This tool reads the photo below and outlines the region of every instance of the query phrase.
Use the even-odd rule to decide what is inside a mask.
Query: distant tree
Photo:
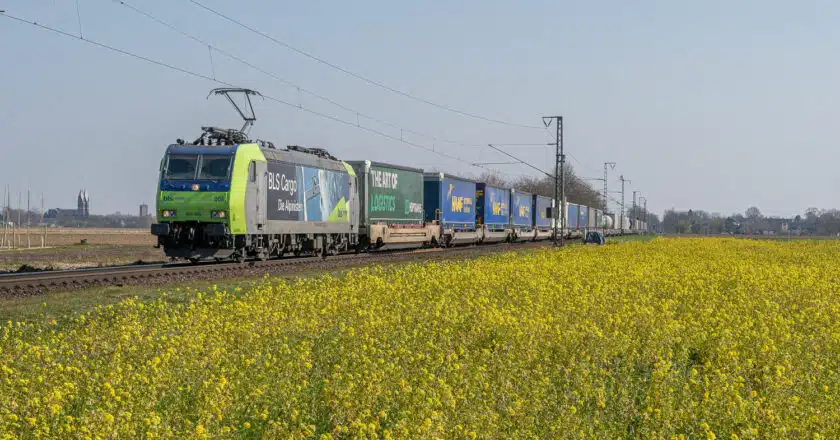
[[[567,164],[564,169],[565,171],[565,194],[566,200],[570,203],[580,204],[599,209],[603,209],[602,199],[599,193],[595,190],[585,181],[576,176],[574,168]],[[550,197],[554,197],[554,190],[555,180],[553,176],[547,176],[522,176],[512,182],[512,186],[516,189],[521,191]]]
[[[521,176],[512,182],[511,181],[511,186],[519,191],[551,197],[553,197],[554,189],[554,179],[546,176],[542,177],[543,178],[532,176]]]
[[[753,206],[751,207],[750,207],[746,210],[745,215],[748,219],[753,220],[757,220],[761,218],[762,218],[762,214],[758,207]]]
[[[493,170],[487,170],[474,177],[475,180],[494,186],[517,189],[516,190],[548,197],[554,197],[555,180],[553,176],[543,176],[524,175],[512,180],[506,179],[500,172]],[[603,209],[601,195],[588,183],[576,175],[573,167],[567,164],[565,168],[565,192],[566,200],[570,203],[580,204],[599,209]]]
[[[502,173],[496,170],[485,170],[474,179],[476,180],[485,183],[488,185],[498,187],[505,188],[510,186],[509,182],[502,174]]]
[[[741,233],[741,226],[740,222],[733,217],[728,217],[725,222],[725,232],[732,234],[737,234]]]

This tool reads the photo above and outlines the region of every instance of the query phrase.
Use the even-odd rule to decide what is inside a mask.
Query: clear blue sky
[[[599,178],[606,160],[619,163],[610,178],[611,190],[617,190],[619,173],[632,180],[626,192],[636,189],[649,197],[651,210],[699,208],[724,213],[741,212],[753,203],[769,214],[794,215],[810,207],[840,207],[836,189],[840,186],[837,111],[840,100],[840,2],[726,1],[559,2],[555,1],[300,2],[204,0],[207,4],[287,42],[354,71],[436,102],[499,119],[538,125],[543,114],[563,114],[566,119],[566,147],[579,174]],[[0,17],[0,57],[3,63],[0,97],[0,183],[45,193],[48,207],[73,207],[79,188],[89,189],[93,213],[134,212],[142,200],[153,206],[158,163],[165,147],[177,138],[194,139],[202,125],[240,126],[238,118],[222,99],[204,100],[213,84]],[[368,114],[405,127],[469,144],[546,142],[547,132],[487,123],[448,113],[370,86],[281,47],[207,13],[185,0],[134,0],[130,3],[302,86]],[[256,102],[259,120],[251,134],[280,144],[321,145],[344,159],[372,159],[468,174],[482,170],[268,101]],[[79,0],[83,36],[211,76],[207,49],[110,0]],[[216,54],[215,73],[218,78],[351,121],[355,116]],[[75,33],[79,30],[73,0],[0,0],[6,12]],[[472,161],[505,161],[504,157],[485,148],[439,144],[435,147]],[[550,169],[548,149],[519,147],[508,150]],[[533,173],[523,166],[500,166],[511,175]],[[362,123],[398,136],[400,132],[362,119]],[[413,137],[416,142],[431,146],[430,139]]]

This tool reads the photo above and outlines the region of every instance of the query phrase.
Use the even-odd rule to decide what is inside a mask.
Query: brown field
[[[139,260],[146,261],[161,261],[165,259],[161,250],[154,248],[155,238],[145,229],[69,228],[47,229],[45,248],[41,248],[43,229],[38,230],[34,228],[29,230],[29,241],[32,248],[27,248],[26,228],[18,229],[18,235],[16,239],[17,248],[8,250],[8,243],[12,241],[11,232],[7,233],[6,243],[0,244],[0,271],[14,271],[25,265],[38,269],[66,269],[97,266],[130,264]],[[2,229],[0,229],[0,242],[2,242]],[[85,245],[81,244],[82,240],[87,240]]]
[[[88,245],[145,245],[152,246],[157,242],[148,229],[87,228],[47,228],[45,246],[63,246],[80,244],[81,240],[86,239]],[[40,247],[44,229],[30,228],[19,228],[16,233],[17,248],[25,248],[27,244],[27,231],[29,236],[32,247]],[[11,229],[7,233],[7,242],[11,242]],[[2,228],[0,228],[0,234],[2,234]]]

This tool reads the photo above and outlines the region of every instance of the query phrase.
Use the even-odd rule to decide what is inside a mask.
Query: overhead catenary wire
[[[324,101],[341,109],[355,114],[357,118],[361,117],[374,122],[415,135],[429,139],[436,143],[440,142],[467,147],[471,146],[466,143],[429,134],[409,128],[403,127],[393,123],[365,113],[357,109],[350,107],[286,79],[266,69],[252,63],[201,38],[186,32],[176,26],[149,13],[123,0],[112,0],[128,9],[149,19],[203,46],[207,46],[211,53],[211,67],[212,65],[212,52],[214,51],[278,81],[320,100]],[[361,124],[357,120],[357,125]]]
[[[516,123],[488,117],[454,108],[450,106],[434,102],[395,88],[378,81],[357,73],[291,45],[230,16],[211,8],[196,0],[187,0],[195,5],[221,18],[260,36],[300,55],[332,68],[357,79],[369,84],[418,102],[443,110],[471,118],[499,124],[523,128],[534,129],[542,129],[543,127],[531,125]]]
[[[513,159],[518,162],[531,168],[549,177],[554,178],[553,175],[537,167],[532,164],[522,160],[512,155],[497,147],[492,144],[488,144],[489,147]]]
[[[3,17],[63,36],[143,61],[197,78],[213,82],[233,88],[234,84],[203,74],[160,61],[122,49],[88,38],[84,38],[56,28],[9,14],[4,12],[0,17]],[[428,151],[434,154],[461,162],[479,168],[488,169],[482,166],[477,166],[466,160],[393,135],[368,127],[311,109],[268,95],[262,94],[265,99],[309,113],[325,119],[353,127],[393,140]]]
[[[583,168],[586,168],[588,172],[589,171],[595,170],[596,168],[588,166],[589,165],[585,164],[579,160],[573,155],[571,153],[567,153],[575,162]]]

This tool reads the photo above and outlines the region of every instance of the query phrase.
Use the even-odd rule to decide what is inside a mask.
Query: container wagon
[[[534,229],[535,233],[534,238],[536,240],[543,240],[551,238],[555,221],[553,215],[554,199],[544,196],[534,195]]]
[[[532,241],[534,237],[533,194],[512,190],[511,189],[510,194],[512,211],[510,219],[515,241]]]
[[[614,222],[613,215],[611,214],[602,213],[600,220],[599,226],[605,231],[606,235],[611,235],[615,224]]]
[[[351,161],[350,164],[358,176],[360,208],[359,217],[359,239],[362,246],[370,250],[382,250],[419,247],[427,245],[436,245],[439,239],[440,226],[425,222],[423,207],[423,194],[424,188],[423,171],[419,169],[370,161]]]
[[[589,208],[584,205],[578,205],[579,219],[578,223],[580,231],[584,231],[588,228],[589,220]]]
[[[567,204],[567,229],[569,233],[576,231],[579,227],[579,206],[575,204]]]
[[[587,228],[591,230],[595,230],[597,227],[597,220],[599,212],[596,208],[589,207],[588,210],[588,215]]]
[[[491,243],[507,241],[511,239],[510,216],[510,190],[496,187],[480,182],[476,184],[476,218],[478,238],[481,243]]]
[[[476,243],[478,239],[476,224],[476,208],[475,204],[476,188],[476,182],[472,180],[448,175],[441,173],[424,173],[424,207],[425,219],[427,223],[437,223],[440,227],[440,235],[439,242],[441,246],[452,246],[458,244]]]
[[[629,231],[631,228],[630,222],[628,217],[625,214],[620,220],[621,226],[618,228],[622,231]]]

